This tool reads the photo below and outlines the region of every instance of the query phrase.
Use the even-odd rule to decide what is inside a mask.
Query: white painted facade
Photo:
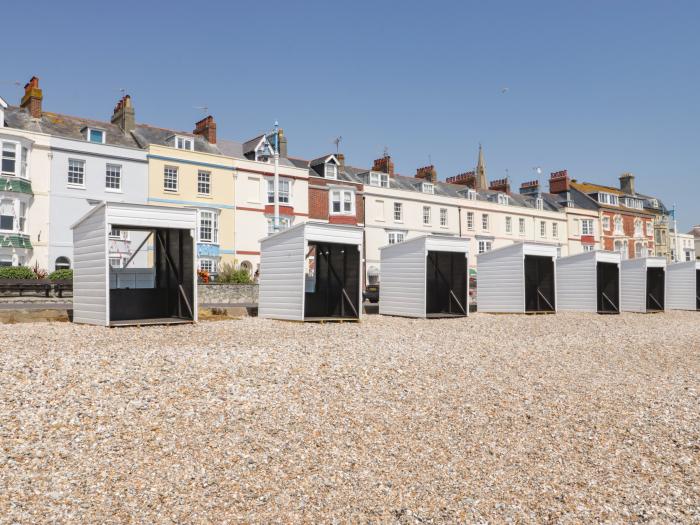
[[[477,255],[479,269],[477,283],[477,307],[479,312],[506,313],[524,313],[526,309],[525,284],[525,257],[529,255],[545,257],[557,258],[558,246],[551,244],[525,243],[517,243]],[[556,263],[555,265],[555,283],[556,281]]]
[[[140,228],[163,228],[187,230],[195,240],[197,221],[197,211],[192,208],[180,208],[107,202],[96,206],[71,226],[74,251],[73,304],[74,322],[110,326],[110,297],[111,273],[118,273],[123,270],[111,268],[109,258],[109,230],[114,226]],[[193,270],[194,306],[197,302],[196,250],[193,249],[191,266]],[[194,320],[197,321],[197,308],[194,308]]]
[[[572,207],[566,207],[565,212],[567,223],[567,241],[568,255],[574,255],[590,251],[602,249],[601,240],[601,236],[600,217],[598,211]]]
[[[621,279],[620,302],[620,310],[630,312],[647,313],[647,268],[661,268],[666,269],[666,259],[663,257],[646,257],[642,258],[629,259],[621,261]]]
[[[140,149],[55,137],[51,138],[50,214],[48,261],[46,267],[53,271],[61,257],[73,262],[73,240],[70,226],[99,202],[120,202],[138,204],[146,204],[148,196],[148,171],[147,152]],[[117,234],[109,236],[109,255],[113,265],[124,264],[143,239],[143,234],[139,232],[107,232]],[[147,252],[143,250],[137,255],[132,264],[142,266],[146,263]]]
[[[303,321],[305,316],[306,256],[309,242],[317,242],[353,245],[362,253],[362,229],[357,227],[305,222],[278,233],[260,239],[261,249],[258,310],[259,317],[274,319]],[[358,286],[358,305],[362,304],[362,286]],[[358,275],[362,274],[362,259],[358,257]],[[361,307],[359,313],[361,317]]]
[[[698,276],[700,273],[700,261],[672,263],[667,266],[666,277],[667,281],[666,285],[666,305],[668,309],[689,310],[697,310],[698,292]]]
[[[380,247],[381,272],[380,277],[381,286],[380,291],[379,313],[383,315],[392,315],[410,317],[425,318],[427,314],[427,260],[428,252],[448,252],[464,254],[467,259],[469,247],[469,240],[465,238],[430,235],[425,235],[407,240],[403,242]],[[468,314],[468,304],[464,304],[465,308]]]
[[[620,252],[593,251],[556,259],[556,281],[557,309],[561,311],[578,311],[594,313],[598,311],[597,298],[597,266],[599,262],[615,264],[619,268],[621,260]],[[620,285],[618,273],[618,290]]]
[[[268,190],[273,177],[273,164],[269,162],[232,158],[236,171],[235,186],[235,255],[238,263],[250,267],[253,273],[258,269],[261,259],[261,249],[260,240],[272,233],[273,201]],[[307,221],[309,212],[308,199],[308,169],[284,165],[279,165],[280,189],[280,229],[283,230]]]
[[[0,226],[0,236],[3,242],[0,248],[0,264],[17,266],[38,264],[40,268],[47,268],[48,256],[49,221],[50,137],[44,134],[0,126],[0,150],[3,158],[1,173],[3,184],[0,190],[0,214],[4,217]],[[31,245],[31,249],[8,245],[17,242],[18,238],[27,239]],[[31,193],[19,188],[26,188],[27,184],[31,185]],[[14,150],[14,160],[8,153]]]

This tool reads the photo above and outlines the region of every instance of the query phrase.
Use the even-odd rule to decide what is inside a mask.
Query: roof
[[[105,144],[137,148],[141,147],[131,134],[125,134],[120,127],[109,122],[48,112],[43,112],[41,118],[33,118],[27,111],[15,106],[9,106],[5,112],[5,125],[9,128],[19,129],[82,141],[87,141],[82,131],[85,127],[91,127],[105,131]]]
[[[0,98],[0,107],[5,108],[9,107],[8,106],[7,102],[1,97]]]
[[[585,182],[580,182],[571,180],[571,187],[573,187],[584,193],[592,193],[603,192],[610,193],[621,196],[627,195],[618,188]]]
[[[215,144],[211,144],[203,137],[192,133],[157,127],[145,124],[137,124],[135,129],[132,134],[140,147],[145,148],[150,144],[166,146],[174,146],[167,140],[176,135],[183,136],[194,140],[194,151],[215,154],[221,154],[220,150]]]

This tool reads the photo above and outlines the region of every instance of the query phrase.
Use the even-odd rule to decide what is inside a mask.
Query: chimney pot
[[[42,114],[42,105],[43,95],[42,91],[39,87],[39,78],[34,75],[24,87],[25,93],[20,102],[20,107],[28,111],[33,118],[41,118]]]
[[[115,106],[111,120],[111,124],[116,124],[125,133],[129,133],[135,129],[135,112],[132,104],[130,95],[125,95],[119,100]]]
[[[504,178],[502,179],[497,179],[492,181],[489,186],[489,189],[493,191],[497,191],[506,193],[510,193],[510,183],[508,178]]]
[[[394,176],[394,164],[391,160],[391,156],[386,155],[381,158],[375,160],[373,164],[372,171],[376,171],[389,174],[390,176]]]
[[[430,166],[426,166],[418,168],[415,177],[421,179],[427,180],[435,184],[437,181],[437,171],[433,165],[428,165]]]
[[[193,130],[193,134],[202,136],[206,140],[211,144],[216,144],[217,140],[217,136],[216,131],[217,127],[213,117],[210,115],[198,121],[195,125],[195,129]]]
[[[448,177],[446,180],[446,183],[466,186],[467,188],[475,189],[476,183],[476,175],[474,171],[467,172],[461,173],[455,176]]]
[[[570,185],[571,181],[568,175],[568,170],[560,170],[562,171],[552,172],[550,175],[549,186],[550,190],[549,192],[553,194],[557,194],[566,192],[570,191]]]

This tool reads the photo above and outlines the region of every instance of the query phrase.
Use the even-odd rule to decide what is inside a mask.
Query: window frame
[[[324,164],[324,178],[325,178],[332,180],[337,180],[338,172],[338,165],[333,162],[329,161]],[[330,170],[333,172],[332,175],[329,175],[329,168],[333,168]]]
[[[353,189],[339,188],[331,188],[329,191],[329,215],[336,215],[355,216],[355,192]],[[334,207],[335,201],[334,196],[338,196],[338,211],[335,211]],[[350,210],[345,210],[345,204],[349,202],[350,204]],[[345,198],[349,195],[349,201]]]
[[[403,203],[401,202],[394,202],[393,205],[393,214],[394,222],[401,223],[403,222]]]
[[[590,236],[594,235],[594,228],[593,219],[581,219],[580,224],[581,230],[580,235],[585,235]]]
[[[435,187],[433,183],[429,182],[422,182],[421,187],[422,193],[429,194],[434,194],[434,191]]]
[[[163,191],[170,193],[179,193],[179,167],[165,165],[163,173]],[[174,180],[174,188],[168,188],[168,170],[174,173],[172,180]]]
[[[173,142],[173,147],[180,150],[187,151],[194,151],[194,143],[195,141],[193,137],[189,137],[182,135],[174,135]],[[180,141],[182,141],[183,147],[180,147]],[[189,143],[189,147],[185,146]]]
[[[19,142],[10,140],[0,140],[0,174],[3,176],[18,177],[18,166],[21,166],[21,146]],[[14,171],[4,171],[3,166],[5,160],[10,160],[10,157],[6,157],[5,153],[10,151],[5,149],[6,144],[12,145],[14,150],[11,160],[14,164]]]
[[[423,206],[422,209],[423,225],[426,226],[431,226],[432,224],[432,207],[430,206]]]
[[[67,179],[67,186],[73,188],[85,188],[85,170],[86,162],[84,159],[68,158]],[[71,182],[71,163],[76,163],[80,165],[81,174],[80,174],[81,182]]]
[[[105,167],[105,191],[110,192],[115,192],[122,193],[122,165],[110,163],[107,163]],[[118,185],[114,187],[109,186],[110,176],[114,180],[118,180]],[[110,175],[110,170],[112,170],[112,175]],[[114,172],[118,175],[115,177]]]
[[[477,243],[478,249],[478,254],[480,254],[488,252],[492,250],[492,241],[490,240],[485,240],[481,239],[483,240],[478,240],[478,245]]]
[[[292,183],[291,179],[279,177],[278,182],[278,203],[282,205],[288,205],[291,203],[292,191]],[[274,177],[267,177],[267,204],[274,204]],[[288,186],[286,190],[282,189],[284,185]]]
[[[557,222],[553,222],[552,225],[552,237],[556,239],[559,237],[559,232],[558,228],[559,224]]]
[[[506,216],[505,219],[505,232],[508,234],[512,234],[512,217],[510,216]]]
[[[218,211],[210,209],[203,209],[198,210],[197,225],[197,243],[217,245],[219,244],[219,215]],[[206,227],[209,231],[209,238],[205,238],[202,234],[204,228],[203,224],[206,219],[209,223]]]
[[[466,226],[468,231],[474,231],[475,227],[474,222],[475,224],[475,212],[471,211],[467,211],[466,218]]]
[[[547,234],[546,221],[542,220],[540,222],[540,237],[542,238],[546,238]]]
[[[200,196],[211,196],[211,172],[206,170],[198,170],[197,177],[197,194]],[[206,177],[206,181],[200,180],[204,174]],[[206,185],[207,191],[202,191],[203,185]]]
[[[439,219],[440,227],[446,228],[448,227],[448,223],[449,215],[448,208],[440,208],[439,211]]]
[[[525,218],[521,217],[519,219],[519,235],[525,235],[526,233],[526,222]]]
[[[405,241],[406,237],[406,231],[387,231],[388,237],[388,244],[391,245],[400,243]],[[393,242],[392,240],[393,237]]]
[[[490,221],[489,214],[486,213],[482,213],[482,230],[485,231],[490,231]]]
[[[86,138],[88,142],[96,144],[106,144],[106,131],[98,128],[87,127]],[[92,134],[93,132],[101,134],[101,141],[96,141],[92,140]]]

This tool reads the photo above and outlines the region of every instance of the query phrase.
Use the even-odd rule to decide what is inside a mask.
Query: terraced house
[[[10,213],[14,212],[14,238],[19,240],[12,243],[12,254],[7,253],[6,263],[12,258],[12,264],[34,264],[49,270],[72,267],[73,251],[71,225],[99,201],[116,201],[138,203],[146,203],[147,162],[145,153],[134,140],[130,133],[118,121],[107,122],[44,111],[43,106],[43,94],[36,76],[25,85],[25,92],[19,107],[8,107],[4,109],[3,148],[3,177],[7,176],[14,199],[8,195],[3,201],[3,213],[7,213],[6,227],[10,227]],[[110,261],[117,267],[130,257],[134,246],[139,240],[115,231],[110,240]]]
[[[195,129],[191,132],[161,128],[143,124],[129,124],[134,140],[147,151],[148,167],[148,191],[147,202],[158,205],[197,208],[197,225],[196,248],[199,268],[216,275],[221,263],[235,263],[235,217],[235,171],[233,161],[230,157],[223,155],[217,146],[216,124],[212,116],[208,116],[195,124]],[[130,103],[126,96],[115,108],[115,115]]]

